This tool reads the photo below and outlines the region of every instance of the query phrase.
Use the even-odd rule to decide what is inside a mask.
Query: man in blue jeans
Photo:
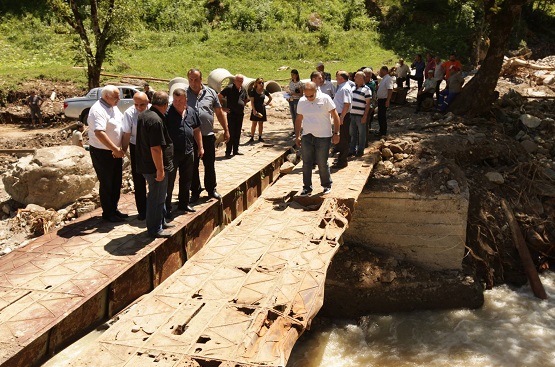
[[[162,230],[172,226],[164,223],[165,201],[167,191],[168,175],[173,169],[173,143],[166,128],[165,119],[165,113],[168,107],[169,98],[167,92],[159,91],[153,94],[150,109],[140,113],[138,117],[136,154],[137,158],[137,171],[143,174],[148,184],[148,191],[146,211],[146,224],[148,234],[152,237],[170,237],[172,233]]]
[[[313,82],[307,82],[304,87],[304,96],[300,98],[297,108],[297,115],[295,123],[296,145],[301,148],[303,163],[303,189],[300,196],[308,196],[313,192],[312,183],[312,168],[315,162],[318,166],[321,185],[324,187],[323,194],[331,193],[332,181],[328,163],[329,151],[331,143],[338,144],[340,139],[340,120],[333,101],[328,95],[318,91],[317,85]],[[332,132],[332,119],[334,127]],[[302,130],[302,140],[301,137],[301,128]]]

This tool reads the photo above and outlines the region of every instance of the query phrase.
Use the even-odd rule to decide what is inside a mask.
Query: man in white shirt
[[[383,137],[387,135],[387,117],[386,113],[389,106],[393,90],[393,81],[391,77],[387,66],[382,66],[380,70],[379,74],[382,79],[379,84],[377,92],[378,109],[378,113],[379,131],[377,135]]]
[[[340,139],[339,132],[340,128],[339,117],[334,103],[328,95],[323,93],[318,93],[318,86],[312,81],[306,83],[304,87],[304,96],[300,98],[297,108],[297,115],[295,123],[296,145],[301,148],[303,163],[303,189],[300,196],[307,196],[311,194],[313,190],[312,185],[312,169],[314,164],[318,165],[320,181],[324,189],[323,194],[331,193],[332,181],[328,161],[329,151],[331,143],[338,144]],[[332,118],[334,127],[332,132],[331,124]],[[302,139],[301,136],[301,127],[302,129]]]
[[[122,145],[125,152],[129,146],[131,161],[132,178],[134,185],[134,194],[138,215],[137,219],[141,220],[145,220],[146,216],[146,206],[147,200],[146,181],[143,175],[137,172],[136,143],[137,127],[138,115],[149,107],[149,99],[146,93],[142,92],[137,92],[133,97],[134,105],[127,109],[123,115],[123,141]]]
[[[399,65],[396,69],[396,81],[397,87],[398,89],[402,89],[403,82],[407,82],[406,83],[407,90],[410,86],[410,80],[409,75],[410,73],[410,69],[408,65],[404,64],[404,59],[400,58],[402,59],[399,59]]]
[[[339,71],[336,75],[337,85],[337,90],[333,101],[336,107],[337,112],[340,117],[340,140],[336,147],[336,149],[339,153],[336,163],[331,168],[340,169],[346,167],[348,158],[350,141],[350,128],[352,96],[352,92],[350,84],[348,83],[349,77],[347,71]]]
[[[77,128],[73,131],[71,139],[72,141],[72,145],[75,145],[84,148],[83,142],[83,138],[82,134],[84,130],[84,125],[82,122],[78,122],[80,123],[77,123]]]
[[[122,167],[124,152],[122,148],[122,114],[117,106],[120,99],[120,93],[118,88],[112,85],[106,85],[101,92],[101,97],[90,109],[87,121],[89,127],[93,133],[89,135],[89,140],[91,159],[100,184],[99,193],[101,205],[103,211],[102,218],[110,222],[120,222],[129,216],[119,211],[117,207],[120,196],[120,192],[122,181]]]

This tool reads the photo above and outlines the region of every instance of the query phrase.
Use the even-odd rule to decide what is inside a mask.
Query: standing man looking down
[[[231,154],[236,155],[243,155],[239,151],[239,145],[244,115],[244,111],[245,105],[248,100],[247,92],[243,87],[244,76],[238,73],[234,78],[233,83],[224,88],[218,96],[221,105],[225,97],[227,100],[227,108],[223,108],[227,115],[227,120],[229,128],[230,139],[226,144],[225,158],[231,158]]]
[[[40,124],[44,123],[43,122],[42,117],[41,108],[43,101],[41,97],[37,95],[35,90],[32,90],[30,94],[31,95],[27,97],[27,103],[30,109],[30,111],[32,122],[32,127],[36,127],[36,119],[38,118]]]
[[[120,196],[120,191],[122,183],[122,168],[124,152],[122,148],[122,139],[123,131],[122,114],[116,105],[120,99],[120,93],[118,88],[112,85],[106,85],[101,92],[101,98],[93,104],[89,112],[87,123],[94,134],[89,134],[89,140],[91,159],[100,184],[99,193],[102,210],[102,218],[110,222],[120,222],[129,216],[119,211],[117,207]]]
[[[318,86],[312,81],[306,83],[304,87],[304,97],[300,98],[297,108],[297,115],[295,123],[296,145],[301,148],[303,163],[303,189],[300,195],[307,196],[311,194],[313,190],[312,185],[312,168],[314,164],[318,165],[320,179],[324,194],[330,193],[332,188],[332,181],[328,161],[329,152],[331,143],[338,144],[340,124],[338,115],[334,103],[327,94],[317,92]],[[332,119],[334,128],[332,133],[331,124]]]
[[[72,145],[80,146],[80,147],[84,148],[83,141],[83,137],[82,133],[84,132],[84,125],[82,122],[78,122],[76,130],[73,131],[71,139],[72,143]]]
[[[147,200],[146,181],[143,175],[137,172],[137,161],[136,144],[138,115],[147,109],[149,104],[149,99],[146,93],[142,92],[137,92],[133,97],[134,105],[127,109],[123,115],[123,148],[125,152],[129,146],[129,150],[131,159],[131,169],[134,186],[134,196],[138,214],[137,220],[146,220],[146,206]]]
[[[191,189],[191,203],[196,202],[199,198],[202,188],[200,182],[199,167],[200,159],[202,159],[204,167],[204,184],[209,196],[216,199],[220,199],[221,195],[216,191],[215,152],[214,115],[215,113],[224,131],[224,139],[226,143],[230,140],[230,136],[226,118],[216,93],[213,89],[205,87],[202,83],[202,74],[200,70],[196,69],[190,69],[187,74],[189,85],[187,92],[187,105],[195,109],[199,115],[204,152],[203,158],[196,158],[194,168],[193,179]],[[198,157],[198,153],[199,147],[195,145],[195,156]]]
[[[367,128],[366,121],[370,110],[371,100],[371,91],[365,84],[365,76],[364,72],[360,71],[355,74],[355,87],[353,90],[352,108],[351,112],[350,135],[351,139],[350,144],[349,153],[358,157],[363,156],[365,146],[366,148]]]
[[[336,74],[337,88],[333,101],[340,119],[340,138],[336,147],[339,154],[337,161],[331,168],[340,169],[346,167],[348,163],[347,162],[349,152],[350,138],[350,126],[351,116],[352,92],[351,87],[348,81],[349,79],[348,72],[339,70]]]
[[[379,74],[382,79],[379,84],[377,92],[378,108],[378,113],[379,131],[377,135],[383,137],[387,136],[387,117],[386,113],[389,106],[393,90],[393,81],[391,77],[387,66],[382,66],[380,70]]]
[[[179,182],[178,209],[187,212],[196,212],[189,204],[191,184],[193,179],[194,165],[194,145],[196,141],[199,158],[202,158],[204,152],[203,147],[198,114],[192,107],[187,106],[187,94],[185,89],[177,88],[172,93],[173,99],[172,104],[166,113],[166,125],[174,146],[173,170],[169,174],[165,216],[168,220],[172,218],[172,196],[177,172],[179,169]]]
[[[166,238],[170,237],[171,233],[162,229],[172,226],[164,223],[165,200],[167,192],[168,173],[173,170],[173,145],[165,124],[165,113],[167,109],[169,98],[167,92],[159,91],[153,95],[151,108],[139,114],[137,129],[137,171],[142,174],[148,183],[148,191],[146,213],[146,225],[148,234],[152,237],[158,238],[162,237]]]

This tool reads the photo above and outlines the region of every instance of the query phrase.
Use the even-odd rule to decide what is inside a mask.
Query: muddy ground
[[[555,106],[553,98],[536,99],[521,97],[541,94],[549,97],[555,94],[550,88],[538,85],[521,73],[514,76],[499,79],[498,89],[501,97],[489,114],[478,118],[468,119],[431,112],[414,113],[416,92],[414,88],[410,91],[406,104],[392,105],[388,113],[389,133],[385,143],[402,141],[409,142],[410,148],[403,159],[389,158],[395,169],[375,175],[369,181],[369,189],[402,190],[431,194],[452,190],[445,182],[456,180],[462,186],[468,187],[470,199],[465,267],[476,272],[488,288],[501,283],[521,284],[526,281],[500,202],[503,197],[510,203],[538,268],[543,270],[550,268],[555,255],[552,251],[555,243],[555,188],[553,184],[555,177]],[[64,98],[81,95],[85,92],[68,83],[55,83],[39,79],[22,85],[15,91],[4,92],[0,97],[3,103],[0,107],[0,149],[21,149],[68,144],[71,128],[76,121],[66,121],[62,114]],[[42,233],[31,230],[31,218],[19,211],[23,206],[9,199],[0,186],[0,218],[0,256],[27,242],[31,238]],[[24,99],[33,88],[46,100],[44,112],[46,126],[31,130],[28,109],[24,106]],[[268,113],[270,124],[292,126],[286,102],[276,98]],[[67,208],[63,216],[59,217],[53,227],[61,226],[75,218],[79,205],[98,205],[98,195],[94,194]],[[531,129],[523,125],[519,118],[525,112],[543,120],[538,128]],[[18,158],[13,154],[0,154],[0,173],[5,172]],[[340,254],[342,260],[356,262],[359,257],[357,250],[351,247]],[[349,281],[365,281],[366,274],[358,266],[353,273],[345,274]],[[504,183],[493,183],[485,174],[493,171],[500,173]],[[129,192],[132,188],[127,167],[122,192]],[[524,140],[534,142],[535,150],[523,144]]]

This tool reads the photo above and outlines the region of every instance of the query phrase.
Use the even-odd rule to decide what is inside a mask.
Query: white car
[[[69,98],[64,101],[64,114],[67,118],[78,119],[86,125],[89,111],[91,106],[101,97],[102,86],[97,88],[94,88],[89,91],[86,96],[82,97]],[[118,107],[122,113],[134,104],[133,99],[133,95],[143,89],[141,87],[133,86],[127,85],[129,86],[117,86],[120,91],[120,100],[118,103]]]

